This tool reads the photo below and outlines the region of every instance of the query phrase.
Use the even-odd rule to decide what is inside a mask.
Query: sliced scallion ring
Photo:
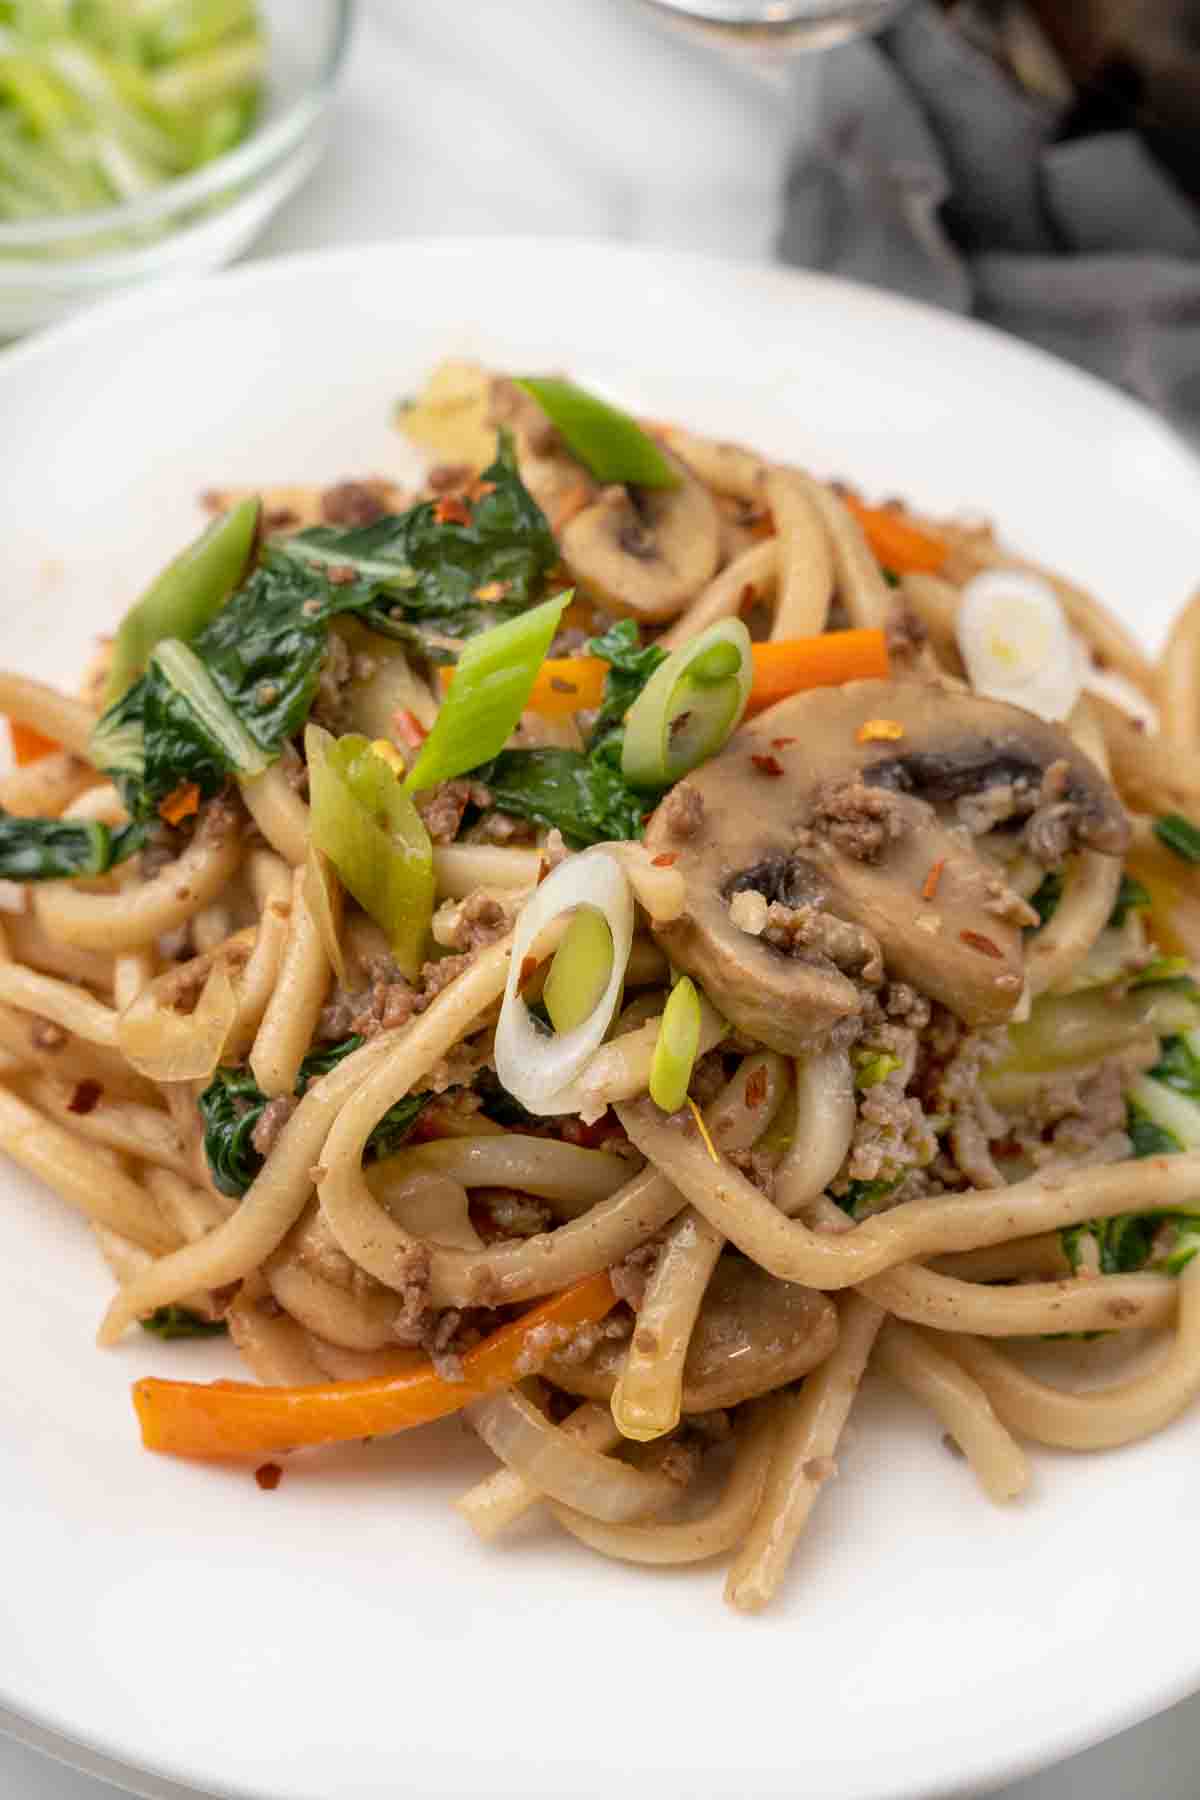
[[[621,770],[629,782],[638,787],[661,787],[673,783],[718,751],[741,722],[753,680],[752,646],[748,631],[739,619],[722,620],[674,653],[656,670],[626,715]]]
[[[662,1015],[648,1083],[651,1098],[665,1112],[676,1112],[685,1103],[699,1047],[701,1027],[701,1006],[698,993],[691,979],[683,976],[672,988]]]
[[[604,915],[592,907],[583,907],[575,914],[555,954],[543,988],[543,1004],[556,1033],[563,1034],[582,1024],[598,1005],[610,978],[613,956],[612,932]]]
[[[1047,581],[1031,572],[998,568],[976,575],[962,590],[955,630],[972,689],[980,695],[1016,704],[1052,722],[1066,718],[1078,698],[1084,676],[1084,657],[1057,596]]]
[[[618,1006],[633,937],[634,907],[633,891],[617,857],[598,849],[571,857],[556,868],[525,902],[516,924],[508,979],[495,1038],[495,1067],[501,1083],[527,1110],[545,1115],[579,1111],[586,1099],[578,1090],[577,1078],[603,1042]],[[521,994],[522,972],[534,961],[549,929],[566,916],[586,917],[587,913],[599,914],[611,937],[611,954],[603,989],[589,1011],[566,1031],[549,1031],[535,1019]],[[562,1017],[574,1017],[586,996],[581,996],[564,1010]],[[588,968],[589,982],[596,971]]]

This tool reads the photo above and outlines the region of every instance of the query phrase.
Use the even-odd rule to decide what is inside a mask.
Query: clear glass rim
[[[176,179],[135,200],[92,211],[0,225],[0,252],[40,249],[164,222],[178,210],[210,201],[231,184],[270,170],[308,133],[328,105],[346,57],[358,0],[334,0],[333,26],[327,54],[311,85],[279,116],[238,146],[192,174]]]
[[[869,10],[886,11],[889,4],[896,8],[900,0],[848,0],[751,0],[645,0],[648,5],[678,17],[681,21],[762,31],[779,30],[838,21]]]

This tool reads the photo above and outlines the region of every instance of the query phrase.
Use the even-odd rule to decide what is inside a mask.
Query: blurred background
[[[877,283],[1006,327],[1129,388],[1194,435],[1200,431],[1200,10],[1196,0],[973,0],[824,4],[813,0],[478,0],[364,0],[328,153],[307,187],[268,228],[258,254],[363,238],[483,232],[609,236],[738,257],[773,258]],[[742,11],[777,21],[752,32],[684,29],[686,12],[718,18]],[[882,35],[838,42],[854,19],[871,12],[891,17]],[[830,46],[807,55],[797,47],[814,39]]]
[[[0,0],[0,339],[162,274],[200,271],[236,257],[385,238],[476,233],[607,237],[825,269],[988,320],[1127,387],[1195,438],[1200,424],[1200,0],[478,0]]]

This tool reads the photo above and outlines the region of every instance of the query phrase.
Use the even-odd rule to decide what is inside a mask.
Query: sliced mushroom
[[[613,486],[602,489],[594,502],[578,513],[561,529],[559,540],[569,571],[588,595],[611,610],[650,620],[674,618],[713,576],[719,562],[721,531],[719,514],[711,495],[678,459],[664,451],[681,479],[674,490]]]
[[[1111,786],[1062,729],[1015,707],[917,680],[861,682],[799,694],[762,714],[668,796],[646,828],[651,853],[671,853],[688,889],[686,913],[655,933],[671,960],[701,982],[712,1001],[736,1025],[773,1049],[800,1053],[861,1010],[861,988],[816,949],[788,955],[733,922],[730,898],[750,889],[789,907],[810,905],[863,928],[879,943],[887,970],[938,1000],[972,1026],[998,1024],[1009,1018],[1022,990],[1024,966],[1020,910],[951,810],[963,799],[1015,781],[1053,810],[1058,841],[1118,855],[1128,842],[1128,821]]]
[[[823,1362],[833,1349],[838,1335],[837,1312],[828,1296],[813,1289],[779,1280],[740,1256],[723,1254],[709,1283],[685,1361],[682,1403],[684,1413],[699,1413],[732,1406],[793,1381]],[[544,1371],[554,1383],[582,1398],[610,1401],[624,1353],[624,1344],[607,1338],[581,1364],[552,1358]]]

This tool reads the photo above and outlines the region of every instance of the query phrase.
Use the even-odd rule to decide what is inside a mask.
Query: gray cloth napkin
[[[849,43],[823,57],[804,143],[789,173],[779,249],[784,261],[848,276],[988,320],[1119,384],[1162,412],[1195,442],[1200,441],[1200,220],[1195,209],[1132,132],[1116,131],[1058,143],[1061,108],[1022,93],[983,51],[970,43],[933,6],[917,6],[878,40]]]

